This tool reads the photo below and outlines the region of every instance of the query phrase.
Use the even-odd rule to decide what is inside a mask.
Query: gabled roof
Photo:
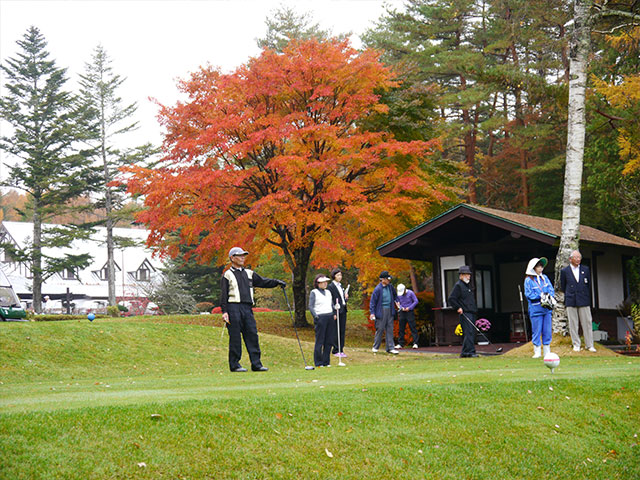
[[[512,212],[462,203],[421,224],[391,240],[381,245],[377,248],[381,255],[386,256],[401,247],[414,244],[420,238],[434,231],[455,219],[468,218],[509,231],[514,238],[525,237],[549,245],[557,245],[561,236],[562,221]],[[635,242],[591,227],[580,225],[580,241],[585,243],[617,246],[627,249],[640,250],[640,243]]]

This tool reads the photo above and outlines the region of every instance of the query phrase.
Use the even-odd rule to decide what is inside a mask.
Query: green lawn
[[[640,478],[640,359],[625,357],[564,358],[553,376],[537,359],[498,357],[466,359],[407,354],[396,357],[370,353],[367,348],[348,349],[347,366],[305,372],[296,340],[261,334],[263,361],[271,370],[265,373],[230,374],[226,365],[226,334],[221,340],[220,329],[206,325],[103,320],[13,324],[0,324],[0,479],[103,479],[336,478],[567,479]],[[306,357],[312,359],[312,343],[303,342]]]

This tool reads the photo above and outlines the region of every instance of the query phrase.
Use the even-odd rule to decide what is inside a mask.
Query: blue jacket
[[[561,269],[560,281],[561,285],[560,289],[565,293],[565,306],[572,307],[591,306],[591,285],[590,272],[588,267],[581,265],[579,267],[580,274],[577,282],[572,272],[571,265]]]
[[[528,311],[530,316],[537,316],[544,315],[551,310],[542,307],[540,301],[541,293],[547,293],[553,296],[555,294],[553,286],[546,275],[542,274],[540,278],[540,282],[530,276],[525,277],[524,287],[525,295],[528,302]]]
[[[390,284],[385,287],[380,282],[375,288],[372,294],[370,301],[370,314],[374,314],[378,318],[382,318],[383,314],[382,303],[382,294],[383,288],[389,289],[391,301],[390,307],[392,316],[396,314],[396,307],[395,303],[397,300],[397,294],[395,288]]]

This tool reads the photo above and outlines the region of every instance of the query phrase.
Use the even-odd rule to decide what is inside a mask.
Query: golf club
[[[464,313],[460,314],[474,327],[476,331],[484,336],[488,343],[494,346],[489,339],[487,335],[478,328]],[[496,350],[498,353],[503,351],[503,347],[497,347]]]
[[[314,370],[315,367],[307,364],[303,351],[293,316],[290,304],[287,297],[286,290],[284,285],[282,285],[282,289],[284,296],[292,322],[301,353],[303,361],[305,365],[305,370]]]
[[[340,305],[338,300],[336,299],[335,307],[336,313],[337,334],[338,352],[339,355],[341,354],[340,341],[340,323],[339,325],[340,317],[339,313],[340,309]],[[338,356],[339,360],[338,366],[346,366],[346,364],[344,364],[342,360],[342,356],[339,356]]]
[[[527,323],[524,311],[522,290],[519,284],[518,285],[519,295],[520,299],[522,315],[523,322],[524,326],[525,336],[525,342],[529,342],[528,341]]]

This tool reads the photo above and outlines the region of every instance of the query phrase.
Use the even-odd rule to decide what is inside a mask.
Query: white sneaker
[[[371,351],[374,353],[377,353],[379,350],[378,349],[374,347]]]
[[[591,347],[587,350],[591,352],[596,352],[596,349],[593,347]]]
[[[392,354],[396,355],[394,354],[399,354],[399,351],[395,349],[391,349],[393,350],[389,350],[388,353]]]
[[[578,352],[582,349],[579,347],[575,347],[574,345],[573,350],[574,352]]]
[[[398,344],[394,346],[394,350],[395,349],[399,350],[403,348],[401,345]]]
[[[413,344],[413,348],[412,346],[413,349],[418,349],[419,348],[417,344]]]

